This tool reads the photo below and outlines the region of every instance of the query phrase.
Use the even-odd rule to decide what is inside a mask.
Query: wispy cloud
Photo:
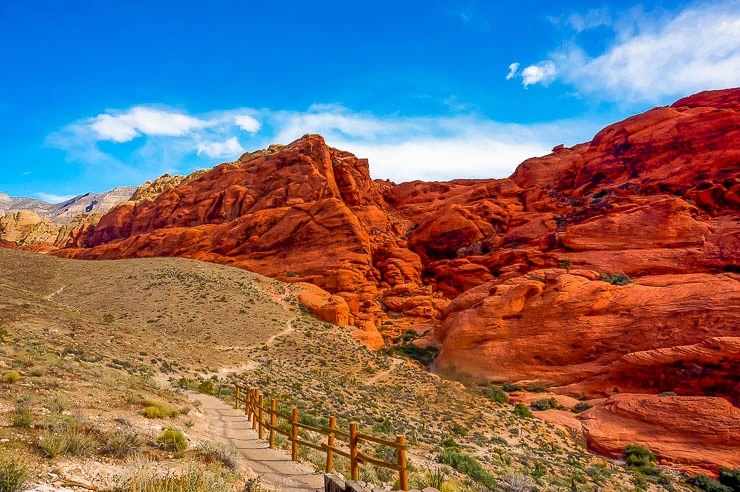
[[[506,80],[510,80],[515,77],[518,73],[519,67],[520,67],[520,63],[516,62],[509,64],[509,71],[506,77]]]
[[[71,199],[77,195],[61,195],[49,193],[41,192],[37,192],[33,194],[37,198],[48,203],[55,204],[61,203]]]
[[[226,158],[233,157],[244,152],[244,149],[241,145],[236,137],[231,137],[226,140],[221,142],[206,142],[198,143],[196,147],[198,155],[204,154],[210,157],[219,158]]]
[[[580,16],[575,14],[567,17],[567,23],[576,33],[599,26],[609,26],[614,36],[601,53],[591,54],[576,39],[553,51],[548,59],[531,65],[520,72],[524,87],[539,83],[545,84],[555,79],[574,86],[579,92],[613,100],[632,102],[642,101],[656,102],[670,96],[680,96],[706,89],[730,87],[740,85],[740,0],[726,0],[722,2],[698,3],[672,14],[662,12],[646,13],[638,9],[631,10],[616,18],[603,11],[590,11]],[[543,66],[552,66],[551,77],[543,76]]]
[[[272,143],[288,143],[307,133],[322,133],[329,144],[370,159],[372,177],[400,181],[419,179],[445,179],[467,177],[506,177],[523,159],[547,153],[553,145],[561,143],[571,144],[590,138],[604,122],[569,121],[527,126],[493,121],[473,112],[436,117],[385,115],[357,112],[340,105],[317,104],[304,111],[243,108],[191,115],[160,107],[155,118],[156,124],[140,120],[133,127],[138,135],[125,143],[122,139],[128,134],[114,127],[102,135],[94,126],[101,116],[73,122],[47,138],[48,144],[66,152],[68,161],[84,164],[97,173],[115,173],[128,183],[134,184],[166,172],[188,172],[194,168],[214,165],[213,159],[234,160],[246,149],[262,148]],[[133,109],[106,113],[113,116],[132,114]],[[139,105],[138,115],[155,115]],[[164,128],[162,121],[171,122],[172,126]]]
[[[578,33],[599,27],[607,27],[613,25],[613,20],[609,10],[605,7],[600,8],[591,9],[583,13],[572,13],[558,17],[549,17],[550,22],[556,25],[567,27]]]

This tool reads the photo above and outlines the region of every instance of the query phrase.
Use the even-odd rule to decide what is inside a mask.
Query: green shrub
[[[459,449],[460,447],[458,443],[451,437],[448,436],[441,441],[441,446],[446,449]]]
[[[25,409],[16,409],[12,416],[11,423],[13,427],[25,428],[29,428],[33,422],[33,415],[29,410]]]
[[[184,451],[187,447],[187,440],[183,433],[174,429],[165,429],[157,439],[157,441],[162,449],[169,451],[175,451],[179,452]]]
[[[530,405],[533,409],[541,411],[552,409],[556,409],[560,407],[556,399],[554,398],[542,399],[538,400],[534,402]]]
[[[508,400],[508,395],[502,387],[495,385],[485,387],[481,390],[484,395],[492,401],[498,403],[505,404]]]
[[[613,285],[623,286],[632,283],[630,277],[623,273],[614,273],[612,274],[600,274],[599,280],[607,282]]]
[[[67,454],[80,456],[85,455],[91,451],[95,444],[94,440],[89,436],[76,429],[65,429],[57,431],[46,431],[41,437],[38,443],[39,448],[47,458],[52,458]]]
[[[530,409],[525,404],[521,403],[517,403],[514,408],[514,413],[518,416],[525,418],[529,418],[533,417],[533,415]]]
[[[535,384],[537,385],[531,385],[526,387],[525,389],[530,392],[534,392],[541,393],[547,392],[548,390],[546,386],[539,384]]]
[[[568,259],[563,259],[565,260],[560,260],[558,263],[559,268],[566,269],[564,270],[569,271],[572,266],[572,261]]]
[[[413,359],[426,366],[431,364],[439,353],[438,349],[434,347],[422,347],[412,344],[404,344],[392,347],[383,350],[383,353],[393,356],[401,356]]]
[[[624,448],[625,459],[628,466],[632,466],[638,468],[643,468],[652,465],[656,460],[655,455],[646,447],[636,444],[630,444]]]
[[[208,380],[205,380],[199,384],[196,390],[200,393],[210,395],[214,395],[216,394],[216,390],[214,386],[212,381]]]
[[[703,491],[708,492],[733,492],[733,489],[731,487],[724,485],[718,481],[711,478],[702,474],[700,474],[695,476],[688,479],[687,482],[697,488]]]
[[[9,384],[13,384],[17,382],[21,377],[19,373],[15,371],[9,371],[4,374],[2,378],[3,382]]]
[[[581,413],[593,407],[592,406],[592,405],[587,402],[580,402],[576,404],[572,410],[575,413]]]
[[[173,418],[177,417],[180,413],[178,409],[168,408],[161,404],[149,401],[144,401],[145,406],[146,405],[142,411],[143,416],[149,419],[162,418],[168,417]]]
[[[4,454],[0,454],[0,492],[18,492],[22,489],[27,477],[27,469],[15,458]]]
[[[503,391],[507,392],[508,393],[517,391],[521,391],[523,388],[522,386],[517,384],[511,383],[503,383],[502,386]]]
[[[483,469],[481,465],[476,458],[463,452],[458,449],[452,448],[446,448],[439,454],[438,459],[439,462],[450,466],[460,472],[467,475],[471,478],[487,487],[492,488],[496,487],[496,481],[494,477]]]
[[[740,492],[740,468],[731,469],[722,467],[719,472],[719,479],[720,483],[731,488],[735,492]]]
[[[110,324],[114,322],[116,318],[115,315],[114,315],[110,313],[107,313],[103,315],[103,322],[107,324]]]

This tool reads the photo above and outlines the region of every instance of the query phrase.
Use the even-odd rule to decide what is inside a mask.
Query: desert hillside
[[[405,433],[412,443],[413,483],[422,483],[426,472],[440,467],[456,490],[481,490],[482,483],[521,483],[553,490],[592,490],[595,484],[603,490],[622,490],[637,477],[617,465],[588,453],[579,431],[555,426],[518,414],[492,386],[466,387],[434,376],[418,364],[366,349],[344,328],[314,319],[295,302],[293,286],[239,269],[183,259],[165,258],[93,262],[60,259],[37,253],[0,249],[0,322],[4,334],[0,354],[3,374],[16,373],[18,379],[0,384],[0,435],[6,448],[32,465],[28,483],[97,483],[105,490],[113,490],[130,476],[133,453],[150,458],[150,466],[166,471],[180,470],[193,464],[210,476],[216,473],[202,447],[209,437],[204,415],[169,387],[201,387],[207,381],[216,388],[235,378],[257,385],[282,402],[299,406],[310,418],[321,420],[334,413],[343,426],[352,419],[377,435]],[[53,425],[62,418],[93,432],[84,449],[67,450],[50,456],[38,445],[68,428]],[[188,445],[186,453],[163,452],[156,438],[169,426],[186,434]],[[439,462],[441,455],[453,455],[481,464],[476,480]],[[175,416],[145,418],[147,404],[174,410]],[[390,478],[371,469],[362,478],[379,484]],[[218,477],[237,487],[239,479],[224,468]],[[660,476],[682,488],[677,475],[664,470]],[[567,410],[579,402],[563,400],[562,414],[576,416]],[[112,434],[127,436],[131,439],[114,447]],[[547,394],[520,392],[510,394],[543,399]],[[320,461],[310,453],[304,459]],[[222,394],[230,394],[227,383]]]

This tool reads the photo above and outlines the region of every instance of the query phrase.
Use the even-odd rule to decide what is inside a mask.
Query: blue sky
[[[563,0],[559,2],[520,0],[324,2],[190,1],[7,0],[0,2],[0,192],[53,200],[89,191],[103,191],[122,184],[137,184],[165,173],[182,173],[236,159],[242,152],[292,140],[306,133],[323,133],[330,144],[370,159],[372,176],[396,181],[466,177],[506,177],[525,157],[546,154],[553,145],[583,142],[608,123],[700,90],[740,86],[740,0],[651,2]]]

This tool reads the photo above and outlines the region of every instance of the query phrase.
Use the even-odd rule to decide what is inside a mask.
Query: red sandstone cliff
[[[495,381],[536,380],[573,395],[606,396],[619,392],[653,394],[670,390],[682,397],[722,397],[738,406],[740,399],[740,89],[700,93],[609,126],[588,142],[523,162],[509,179],[394,183],[370,180],[367,161],[326,146],[322,138],[311,134],[287,146],[274,146],[222,165],[142,201],[122,204],[75,236],[56,254],[78,258],[109,258],[175,255],[234,265],[290,282],[309,282],[328,292],[305,290],[306,304],[325,320],[361,327],[369,344],[378,346],[377,327],[398,326],[432,327],[441,351],[436,368]],[[622,425],[615,404],[595,413],[603,424]],[[587,435],[593,448],[613,450],[592,424]],[[634,281],[626,285],[613,285],[605,274],[624,273]],[[663,446],[662,459],[692,460]]]

